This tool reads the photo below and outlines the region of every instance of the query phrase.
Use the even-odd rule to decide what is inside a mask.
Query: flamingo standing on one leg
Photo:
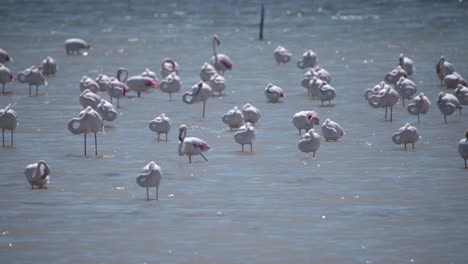
[[[318,150],[320,146],[320,142],[321,138],[320,135],[315,132],[314,129],[310,129],[309,131],[304,134],[302,139],[298,142],[298,148],[301,152],[308,153],[313,152],[313,158],[315,158],[315,154],[317,150]]]
[[[427,114],[428,111],[430,107],[431,103],[427,96],[426,97],[422,91],[418,95],[413,98],[413,102],[412,103],[408,105],[407,110],[409,114],[418,116],[418,123],[420,123],[420,114]]]
[[[189,163],[191,163],[191,156],[197,155],[201,155],[205,160],[206,161],[208,161],[202,152],[205,152],[211,150],[211,147],[204,141],[198,138],[194,137],[186,137],[187,130],[187,126],[183,123],[179,128],[179,143],[178,152],[180,156],[187,155],[189,158]]]
[[[153,161],[152,161],[146,165],[142,170],[142,174],[139,175],[136,179],[137,184],[142,187],[146,188],[147,192],[147,201],[149,201],[149,187],[156,187],[156,200],[158,200],[158,191],[160,184],[160,183],[162,176],[162,171],[160,166]]]
[[[179,64],[170,58],[165,58],[162,63],[161,66],[160,73],[163,79],[164,78],[165,78],[172,73],[179,75],[180,68]]]
[[[201,81],[199,83],[192,87],[192,91],[184,93],[183,97],[182,98],[183,102],[190,104],[201,102],[203,102],[203,107],[202,116],[204,119],[205,115],[206,101],[211,97],[213,93],[211,87],[205,83]]]
[[[17,120],[17,116],[16,112],[12,109],[11,108],[11,104],[10,104],[5,107],[5,108],[0,110],[0,127],[2,131],[2,147],[5,147],[5,138],[4,134],[5,130],[10,130],[11,132],[11,147],[13,147],[13,130],[16,129],[18,123]]]
[[[14,76],[9,68],[4,65],[1,62],[0,65],[0,82],[2,85],[2,94],[6,93],[5,92],[4,90],[5,88],[5,84],[9,83],[15,80]]]
[[[231,59],[226,55],[224,54],[218,54],[215,47],[220,45],[220,41],[218,35],[214,35],[213,38],[213,51],[214,55],[211,60],[211,62],[214,67],[220,75],[224,75],[225,70],[232,70],[233,66]]]
[[[468,154],[468,130],[466,130],[465,134],[465,138],[461,139],[458,145],[458,149],[459,153],[464,160],[465,164],[465,169],[468,168],[467,166]]]
[[[85,157],[87,156],[86,149],[86,137],[87,133],[94,133],[95,143],[95,155],[97,155],[97,132],[102,130],[103,126],[103,120],[99,113],[94,110],[89,106],[80,112],[78,118],[72,118],[68,123],[68,128],[71,133],[76,134],[84,134],[84,153]]]
[[[446,76],[455,72],[455,69],[451,63],[446,60],[444,56],[440,56],[439,60],[435,67],[436,67],[436,72],[438,77],[441,82],[441,87],[443,84],[443,82]]]
[[[400,53],[399,60],[399,64],[407,73],[410,77],[414,72],[415,68],[414,63],[411,59],[403,55],[403,53]]]
[[[446,116],[454,113],[456,109],[459,109],[461,115],[462,108],[460,103],[457,97],[452,94],[449,94],[444,92],[440,92],[438,96],[437,105],[439,109],[444,116],[445,123],[447,123],[447,121]]]
[[[48,165],[45,161],[41,160],[40,161],[36,163],[30,164],[25,168],[25,176],[27,180],[31,186],[31,189],[34,189],[34,186],[38,186],[40,188],[47,188],[47,184],[49,183],[50,178],[50,174],[51,172]]]

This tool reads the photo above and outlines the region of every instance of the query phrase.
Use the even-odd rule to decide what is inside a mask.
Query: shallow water
[[[59,63],[57,76],[48,78],[49,86],[39,88],[39,97],[28,97],[28,85],[17,83],[7,85],[7,94],[0,97],[1,108],[11,103],[18,116],[14,147],[0,148],[0,260],[4,263],[277,263],[467,263],[468,175],[456,148],[468,125],[468,112],[450,115],[446,125],[435,103],[441,87],[433,66],[443,54],[462,75],[468,76],[467,24],[468,8],[464,1],[286,1],[266,1],[265,41],[258,41],[259,2],[239,1],[158,2],[148,1],[85,1],[77,5],[75,1],[4,1],[0,14],[3,20],[0,47],[8,51],[15,61],[6,65],[16,73],[50,55]],[[79,81],[84,74],[94,78],[100,73],[114,75],[117,68],[125,66],[133,76],[148,68],[158,73],[164,57],[174,58],[180,65],[184,92],[198,82],[200,66],[212,56],[211,38],[214,33],[221,37],[219,52],[228,54],[234,62],[234,70],[225,74],[227,86],[224,97],[208,99],[206,118],[201,118],[202,104],[186,105],[181,100],[182,93],[174,95],[174,102],[159,91],[121,99],[118,120],[108,124],[104,133],[98,133],[98,156],[83,157],[83,137],[70,134],[66,123],[80,112]],[[386,73],[394,68],[401,52],[415,61],[416,71],[412,78],[433,103],[429,113],[421,117],[421,124],[399,104],[394,109],[393,122],[384,121],[384,110],[371,109],[363,97],[363,92],[381,81]],[[300,137],[292,124],[292,114],[302,110],[316,110],[322,121],[329,118],[341,124],[347,133],[339,142],[323,142],[315,159],[297,150]],[[338,91],[333,107],[321,107],[320,101],[309,99],[300,84],[303,72],[294,64],[308,48],[318,53],[319,64],[332,74],[332,85]],[[236,105],[240,107],[248,101],[262,111],[253,152],[243,152],[221,120],[222,115]],[[213,149],[205,155],[209,161],[194,156],[192,164],[177,154],[177,128],[182,122],[189,126],[188,134],[206,140]],[[159,193],[160,201],[145,201],[145,191],[134,181],[142,167],[153,159],[162,167],[164,174]],[[24,177],[25,165],[45,159],[53,171],[48,189],[31,190]],[[392,144],[391,135],[407,122],[417,125],[422,138],[413,149]],[[173,124],[168,142],[158,142],[148,127],[149,121],[164,111]],[[93,46],[87,56],[66,56],[62,42],[68,37],[83,37]],[[270,82],[282,87],[287,95],[280,104],[267,103],[262,89]],[[292,61],[285,65],[275,65],[272,51],[281,44],[294,54]],[[90,138],[88,152],[94,151]]]

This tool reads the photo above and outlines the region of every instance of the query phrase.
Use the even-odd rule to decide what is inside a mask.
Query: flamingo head
[[[319,119],[317,115],[313,114],[309,114],[308,113],[307,118],[309,122],[312,121],[315,125],[319,125]]]
[[[282,91],[280,94],[281,99],[282,98],[286,96],[285,95]]]
[[[224,66],[225,67],[230,70],[232,70],[233,67],[232,63],[226,60],[222,60],[221,62]]]

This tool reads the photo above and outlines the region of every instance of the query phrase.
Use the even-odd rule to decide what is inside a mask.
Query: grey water
[[[461,75],[468,76],[468,5],[463,1],[264,1],[266,14],[263,42],[258,40],[260,1],[2,1],[0,9],[1,25],[0,47],[8,51],[16,62],[6,64],[15,74],[51,55],[60,66],[56,76],[47,78],[48,85],[39,87],[39,96],[28,97],[28,85],[15,82],[6,86],[7,94],[0,96],[0,108],[12,104],[19,117],[13,146],[0,149],[0,263],[381,263],[468,263],[468,174],[456,147],[468,127],[468,110],[448,116],[447,125],[436,105],[439,91],[450,91],[441,86],[434,65],[443,54]],[[179,63],[183,89],[172,100],[159,90],[121,99],[117,119],[98,134],[98,156],[83,156],[83,136],[70,134],[66,123],[80,112],[79,82],[84,74],[94,78],[100,73],[114,75],[118,67],[126,67],[133,76],[148,68],[158,73],[164,57],[171,57]],[[393,122],[384,119],[384,109],[372,109],[363,97],[363,92],[383,80],[384,75],[397,65],[400,52],[415,61],[416,71],[411,78],[433,103],[428,114],[421,116],[421,124],[400,103],[393,109]],[[234,63],[233,70],[226,73],[226,88],[223,96],[208,99],[206,117],[201,119],[202,104],[184,104],[180,96],[199,81],[200,66],[212,57],[211,37],[217,33],[221,41],[218,51],[229,55]],[[315,158],[298,150],[297,143],[301,138],[291,122],[293,114],[302,110],[316,110],[322,123],[327,117],[341,124],[347,134],[337,142],[322,142]],[[296,67],[296,62],[307,49],[317,52],[319,65],[330,72],[337,95],[332,107],[322,107],[320,101],[310,98],[300,83],[304,71]],[[235,105],[240,107],[248,102],[259,108],[262,114],[252,152],[243,152],[220,117]],[[188,125],[188,135],[202,138],[212,147],[205,162],[200,156],[192,157],[193,163],[178,155],[177,127],[182,124]],[[163,172],[158,201],[154,200],[155,190],[150,190],[151,200],[146,202],[146,191],[135,183],[142,166],[153,160],[162,167]],[[47,189],[31,189],[24,176],[24,167],[41,159],[47,161],[51,169],[51,180]],[[393,144],[390,136],[408,121],[418,128],[422,138],[413,149]],[[163,112],[173,121],[168,141],[158,142],[147,123]],[[65,54],[63,42],[72,36],[86,39],[93,47],[85,54],[70,57]],[[286,94],[281,103],[267,103],[263,90],[270,82],[282,87]],[[272,52],[280,44],[293,53],[292,62],[276,66]],[[92,137],[88,137],[88,153],[94,153]]]

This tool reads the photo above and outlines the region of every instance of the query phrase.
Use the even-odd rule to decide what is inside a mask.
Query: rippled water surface
[[[0,10],[2,21],[0,44],[16,61],[7,65],[15,74],[51,55],[59,63],[57,76],[47,78],[49,85],[39,88],[39,97],[29,97],[27,85],[15,82],[6,86],[7,95],[0,96],[0,108],[12,103],[19,120],[14,146],[0,149],[0,258],[2,263],[365,263],[467,263],[468,238],[468,175],[456,148],[468,125],[468,110],[449,116],[447,125],[435,104],[441,87],[433,66],[443,54],[463,76],[468,77],[468,6],[462,1],[266,1],[265,41],[258,41],[259,1],[45,1],[3,1]],[[208,99],[206,118],[201,118],[202,104],[186,105],[178,93],[171,102],[161,91],[144,93],[140,99],[133,94],[121,100],[118,118],[98,134],[98,156],[83,157],[83,137],[68,132],[67,121],[79,113],[79,81],[84,74],[94,78],[100,73],[112,75],[123,65],[135,76],[147,68],[159,73],[160,64],[165,57],[174,58],[181,66],[180,74],[184,92],[197,83],[201,65],[212,57],[211,36],[218,34],[221,40],[220,52],[228,54],[234,62],[234,69],[225,75],[227,86],[224,96]],[[416,62],[416,71],[412,78],[433,103],[427,115],[422,116],[420,125],[400,103],[394,109],[392,122],[384,120],[384,110],[370,108],[362,93],[381,81],[386,73],[395,67],[401,52]],[[300,136],[292,124],[292,114],[302,110],[316,110],[322,122],[329,117],[343,126],[347,134],[338,142],[323,142],[314,159],[296,149]],[[309,98],[300,83],[304,72],[294,65],[306,49],[313,49],[319,56],[319,65],[330,71],[337,96],[333,107],[322,107],[319,101]],[[253,103],[262,113],[253,152],[242,152],[220,117],[234,106],[241,106],[247,102]],[[207,153],[208,163],[197,155],[189,165],[187,157],[178,156],[177,126],[187,123],[189,135],[205,139],[214,150]],[[153,159],[164,169],[158,200],[146,201],[146,191],[134,182],[142,167]],[[31,190],[24,176],[25,165],[46,159],[52,170],[49,189]],[[408,121],[416,125],[422,137],[416,148],[407,150],[391,142],[391,135]],[[148,127],[149,121],[163,112],[172,119],[168,142],[158,142]],[[66,56],[63,43],[68,37],[82,37],[93,46],[86,56]],[[262,89],[270,82],[282,87],[287,95],[280,104],[267,103]],[[276,66],[272,51],[281,44],[294,54],[291,63]],[[90,140],[89,153],[94,151]]]

